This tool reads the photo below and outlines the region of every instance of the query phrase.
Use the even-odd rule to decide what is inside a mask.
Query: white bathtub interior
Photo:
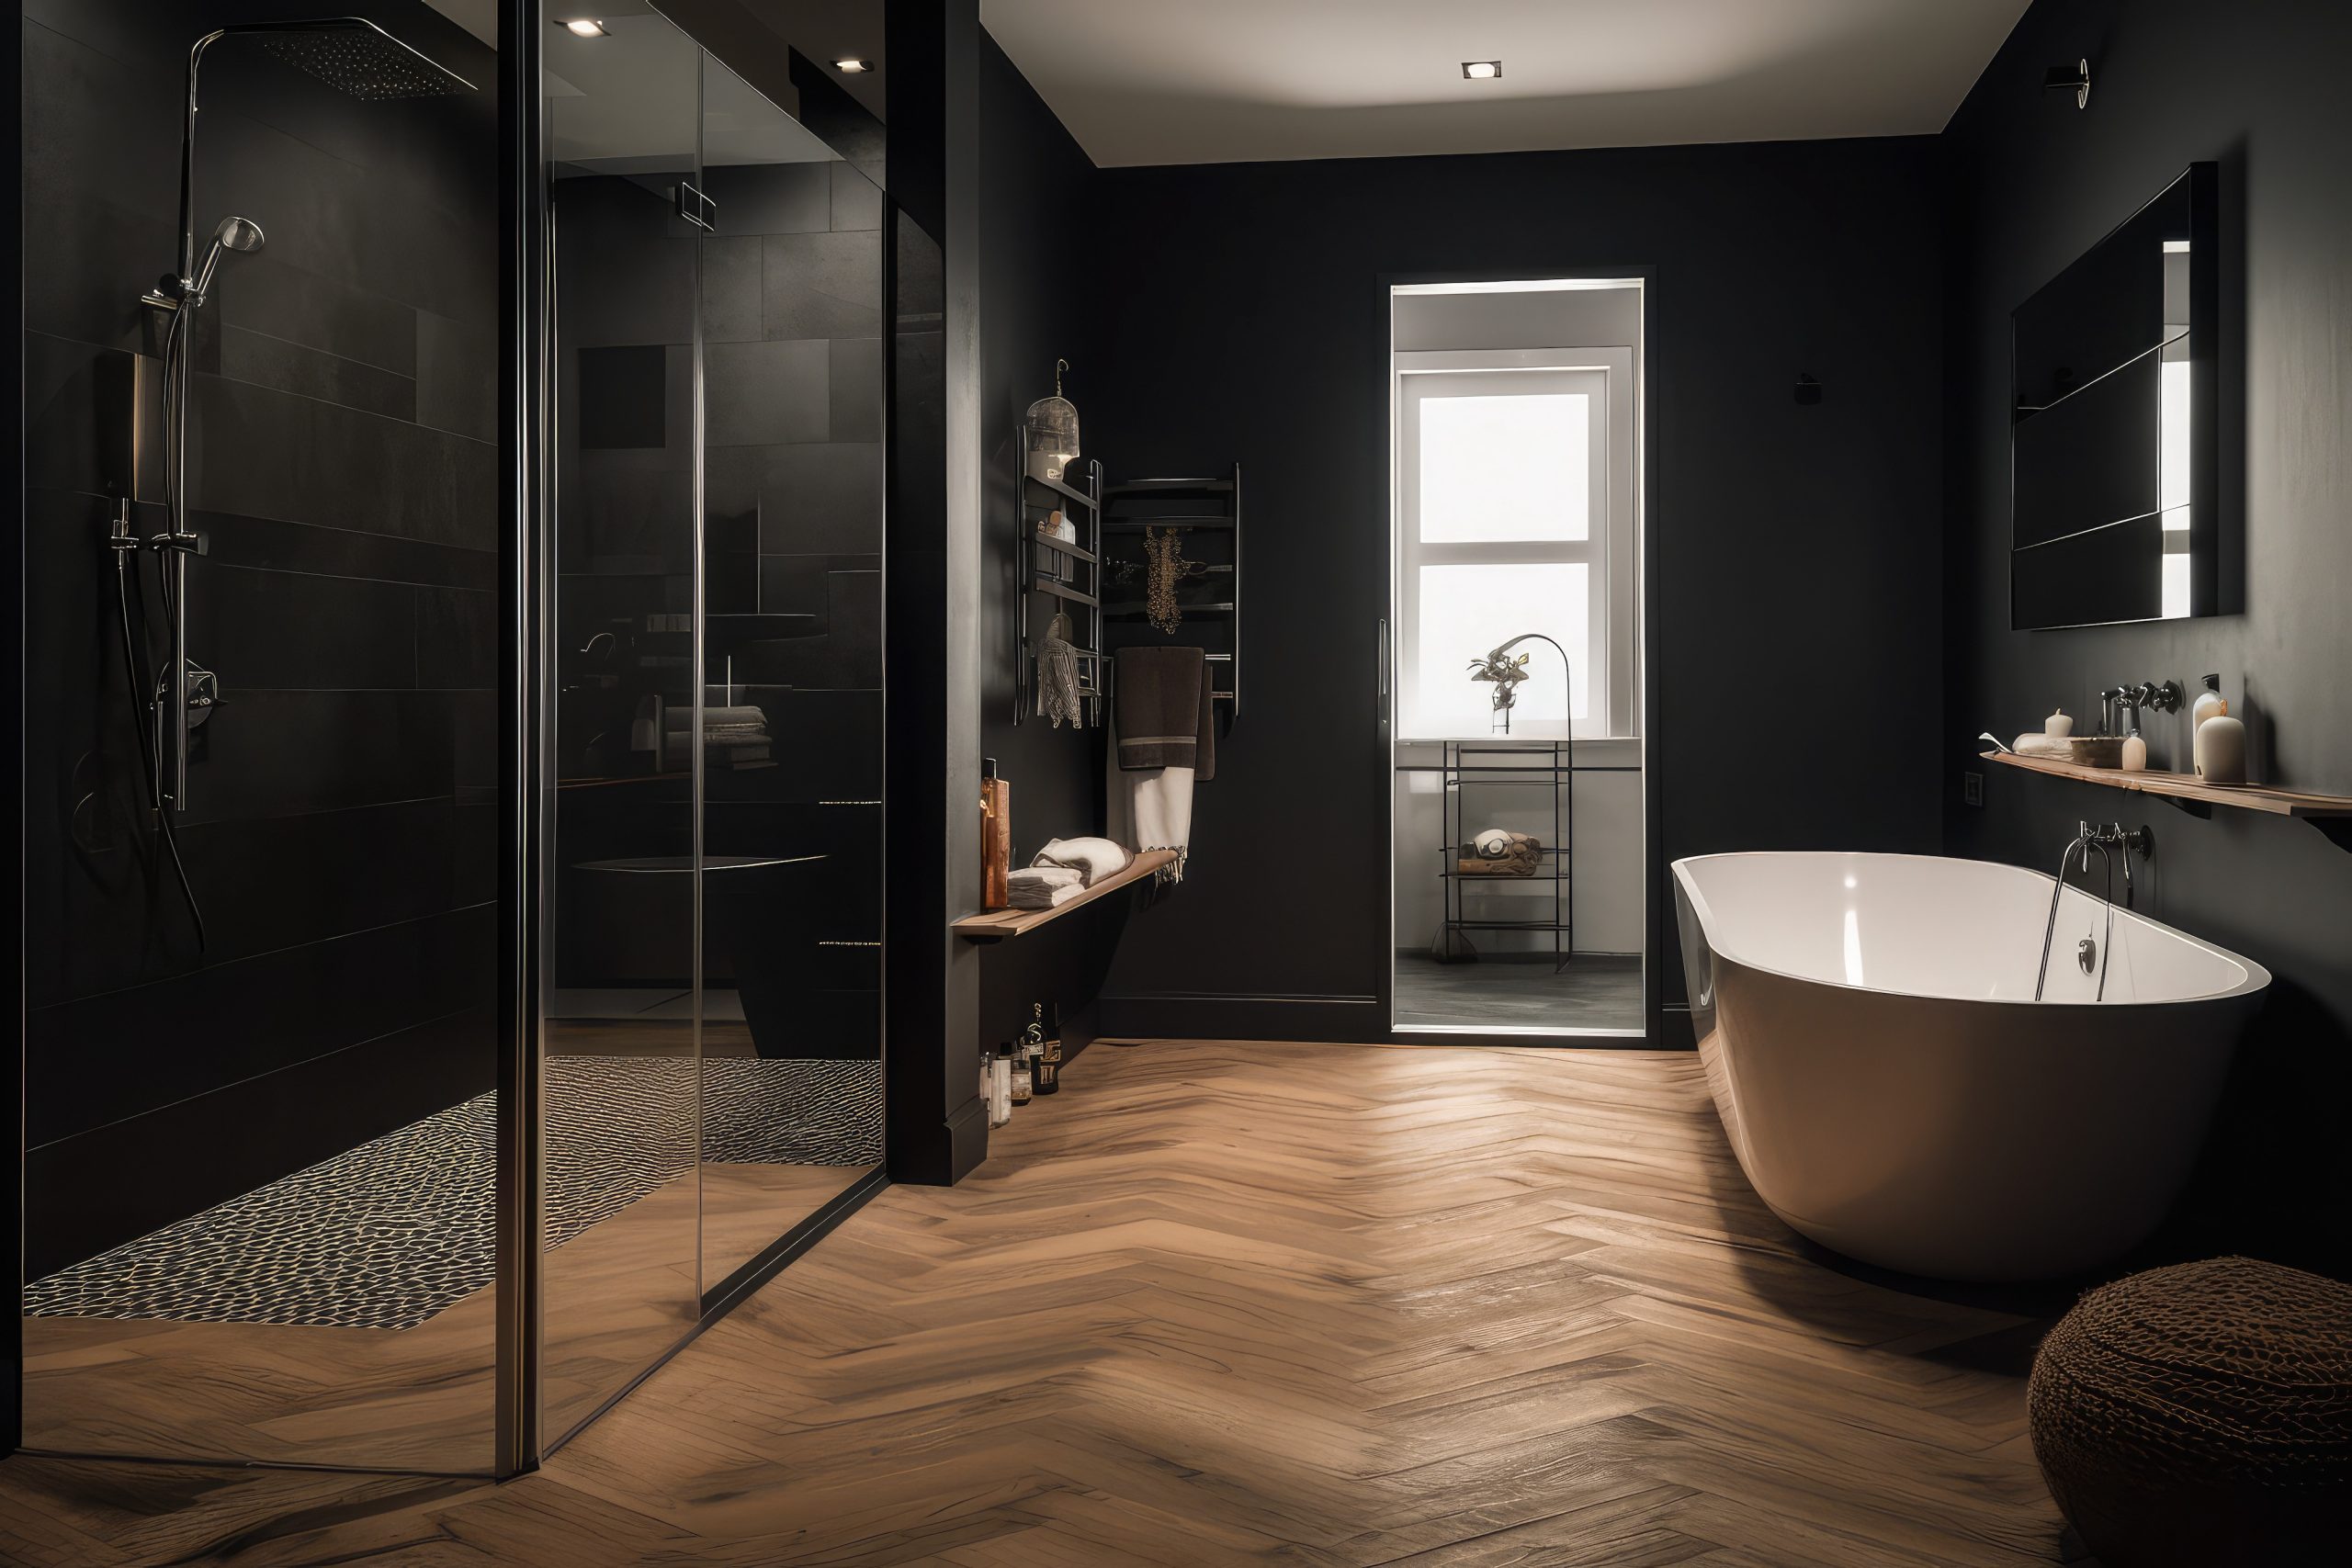
[[[1702,857],[1685,863],[1695,902],[1714,951],[1734,963],[1811,980],[1913,996],[1962,999],[2032,1000],[2052,884],[2048,875],[2005,864],[1887,854],[1749,853]],[[2111,944],[2102,899],[2070,885],[2061,901],[2044,1000],[2060,1004],[2098,1000],[2098,976],[2078,966],[2077,943],[2088,936],[2109,950],[2104,1000],[2109,1004],[2184,1000],[2229,993],[2249,982],[2247,968],[2210,946],[2120,907],[2124,886],[2119,867]],[[2094,885],[2103,874],[2093,855]]]

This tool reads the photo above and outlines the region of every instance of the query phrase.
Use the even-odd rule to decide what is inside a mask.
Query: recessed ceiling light
[[[1464,79],[1478,80],[1498,79],[1502,73],[1502,64],[1499,60],[1490,61],[1464,62],[1461,64]]]
[[[872,67],[870,62],[865,59],[852,57],[839,59],[834,62],[836,69],[843,73],[862,73],[871,71]]]
[[[609,31],[602,20],[588,18],[564,20],[561,25],[575,36],[584,39],[593,39],[609,36]]]

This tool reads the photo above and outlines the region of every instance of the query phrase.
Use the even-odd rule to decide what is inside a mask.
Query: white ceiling
[[[1116,165],[1469,152],[1923,133],[1939,130],[2025,9],[2028,0],[983,0],[983,24],[1098,164]],[[1500,81],[1464,81],[1463,61],[1501,59]]]

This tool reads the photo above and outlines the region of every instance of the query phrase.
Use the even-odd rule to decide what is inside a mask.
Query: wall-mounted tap
[[[2178,682],[2168,681],[2159,683],[2147,682],[2114,688],[2101,694],[2103,704],[2119,702],[2130,714],[2130,723],[2124,733],[2128,735],[2139,733],[2141,709],[2148,708],[2165,713],[2177,712],[2183,705],[2184,692]]]
[[[2127,695],[2126,688],[2118,686],[2103,690],[2099,694],[2101,708],[2101,728],[2099,733],[2104,736],[2113,736],[2119,733],[2117,727],[2120,719],[2120,706]]]

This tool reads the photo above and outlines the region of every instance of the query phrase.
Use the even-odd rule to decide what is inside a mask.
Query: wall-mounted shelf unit
[[[1102,605],[1107,655],[1128,647],[1198,642],[1204,647],[1216,705],[1229,722],[1239,716],[1241,702],[1242,515],[1240,470],[1238,462],[1224,476],[1129,479],[1107,485],[1100,536],[1102,578],[1114,591]],[[1145,535],[1152,529],[1181,532],[1187,558],[1195,564],[1177,592],[1182,628],[1172,636],[1148,623]]]
[[[952,923],[951,931],[974,942],[995,942],[1022,935],[1125,887],[1150,877],[1177,858],[1172,851],[1145,851],[1121,871],[1107,877],[1059,906],[1045,910],[1009,909],[969,915]]]
[[[1020,427],[1015,452],[1015,611],[1013,621],[1015,674],[1013,722],[1021,725],[1036,706],[1036,649],[1043,637],[1033,633],[1032,619],[1041,595],[1070,620],[1071,644],[1076,649],[1083,722],[1090,728],[1101,723],[1105,674],[1104,612],[1102,606],[1103,479],[1099,460],[1085,463],[1086,489],[1029,473],[1030,426]],[[1039,525],[1058,509],[1076,526],[1077,541],[1064,541],[1038,533]]]
[[[2210,784],[2192,775],[2156,771],[2125,772],[2010,752],[1981,752],[1982,760],[2019,769],[2162,797],[2199,817],[2209,817],[2214,805],[2273,815],[2317,820],[2352,819],[2352,797],[2321,795],[2259,785],[2228,785]]]

